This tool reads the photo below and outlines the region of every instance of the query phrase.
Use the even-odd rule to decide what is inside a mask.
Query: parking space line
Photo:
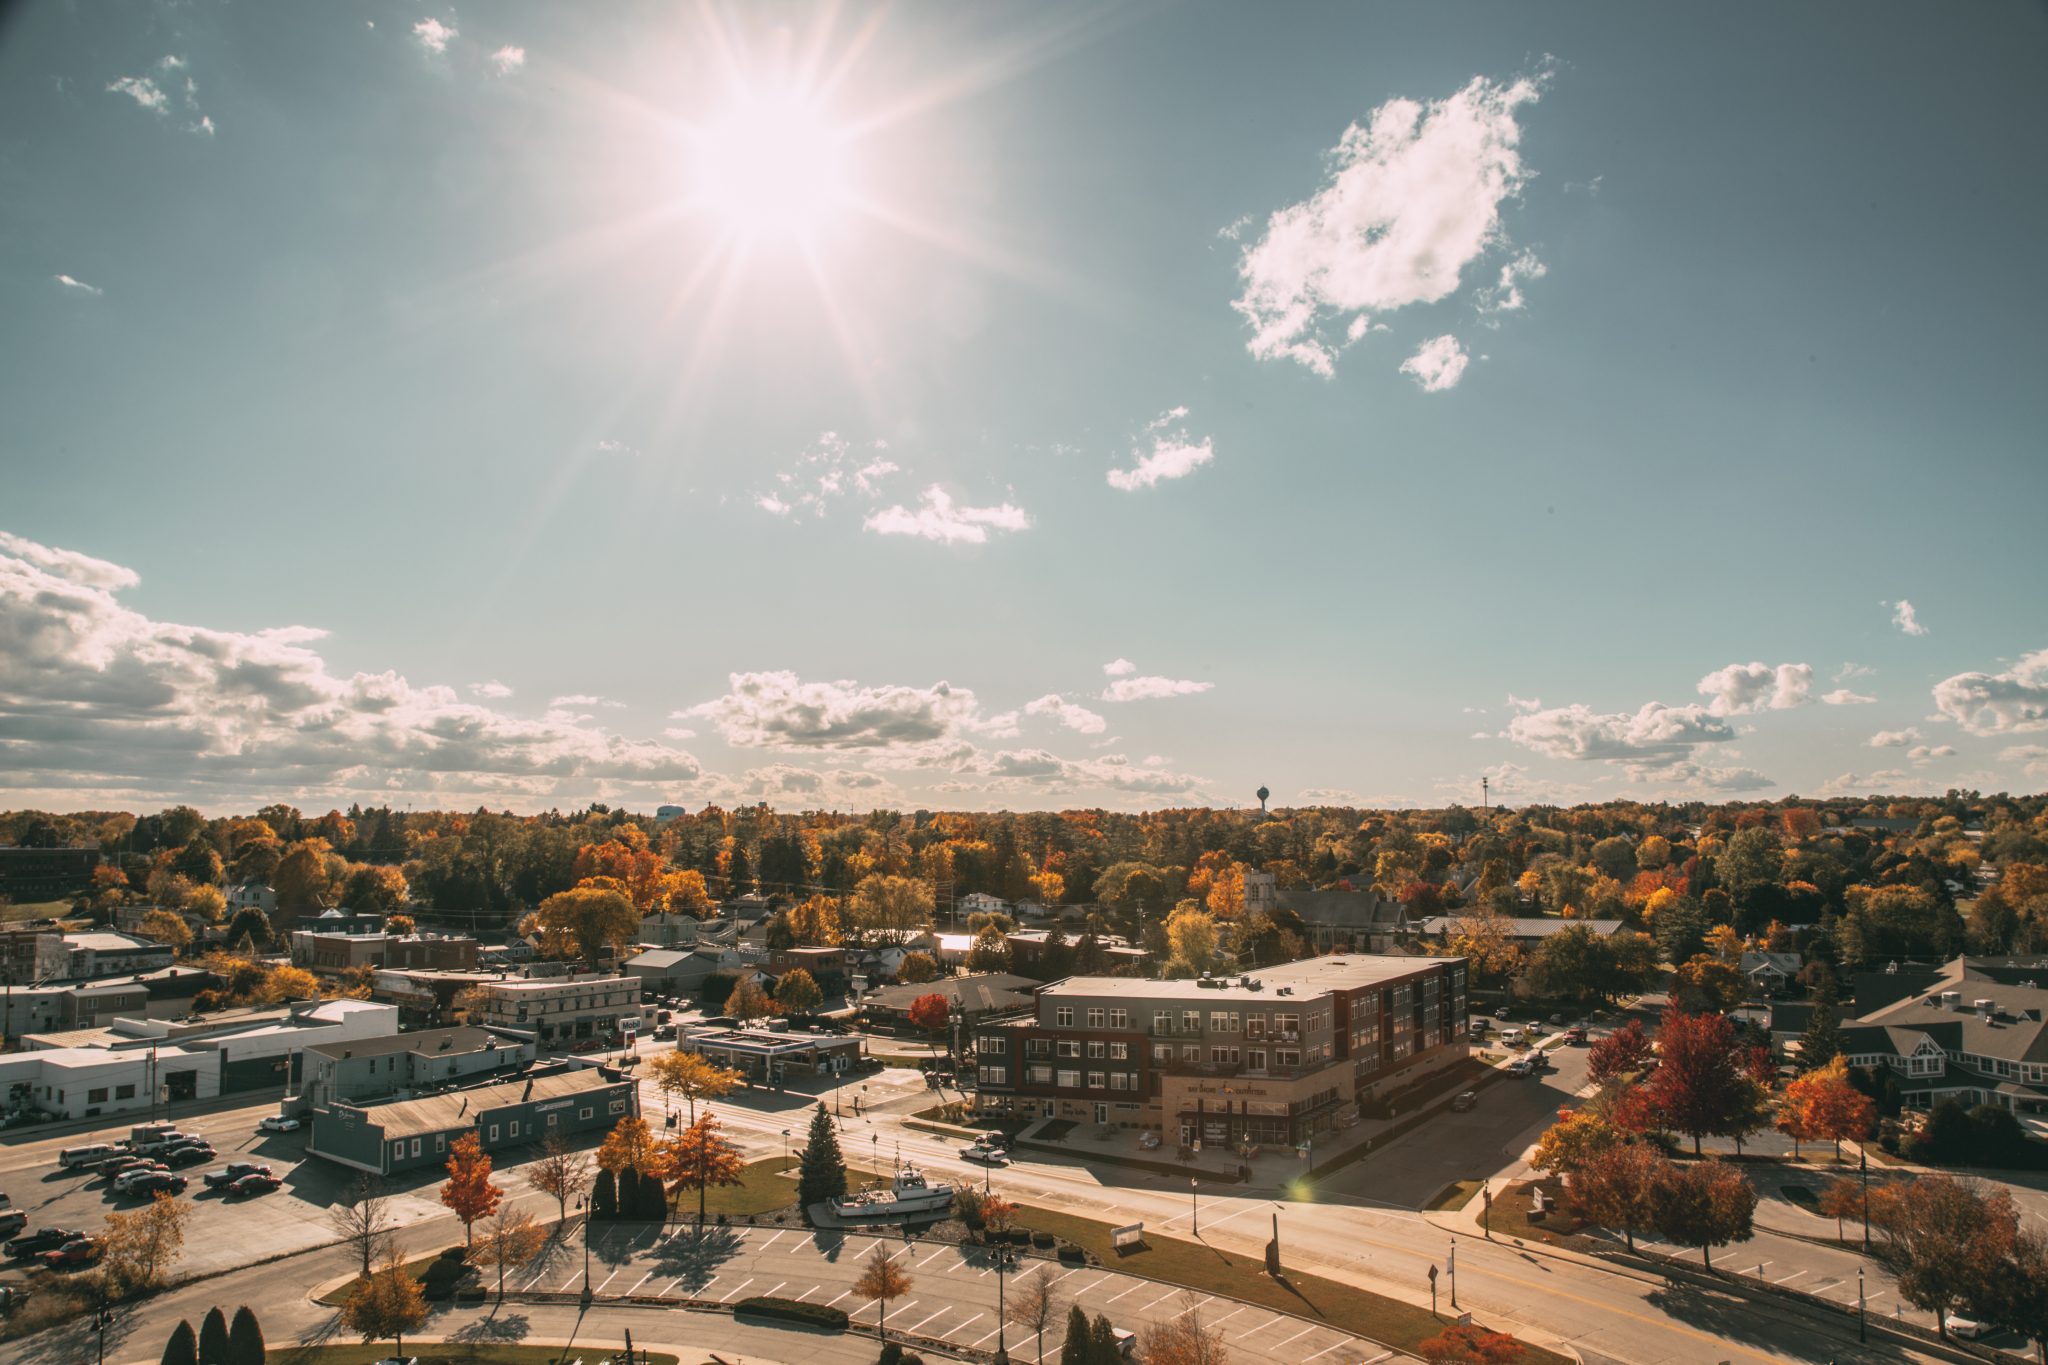
[[[1258,1336],[1268,1329],[1277,1325],[1284,1320],[1283,1315],[1276,1315],[1267,1322],[1256,1327],[1245,1329],[1240,1333],[1240,1340]]]
[[[782,1237],[788,1235],[788,1230],[783,1230],[775,1233],[768,1241],[763,1243],[759,1249],[764,1251],[771,1246]]]
[[[1276,1345],[1272,1350],[1276,1351],[1282,1348],[1303,1336],[1307,1335],[1316,1329],[1315,1324],[1305,1328]]]
[[[1332,1346],[1309,1357],[1304,1361],[1304,1365],[1322,1357],[1342,1349],[1351,1344],[1350,1339],[1346,1338]]]
[[[1220,1327],[1222,1323],[1242,1312],[1247,1311],[1249,1305],[1242,1305],[1221,1317],[1210,1322],[1205,1326],[1212,1328]]]
[[[667,1297],[676,1287],[681,1282],[682,1276],[678,1276],[662,1288],[658,1293],[657,1297]]]
[[[1390,1349],[1364,1362],[1363,1365],[1377,1365],[1393,1356],[1396,1353]]]
[[[984,1312],[977,1313],[972,1317],[961,1323],[947,1329],[949,1334],[963,1331],[988,1315]]]
[[[919,1300],[911,1300],[901,1306],[896,1310],[900,1313],[905,1312],[909,1309],[916,1306]],[[882,1314],[878,1311],[876,1320],[878,1328],[882,1320]],[[876,1300],[871,1300],[868,1305],[872,1307],[877,1307],[880,1301]],[[849,1319],[854,1315],[849,1314]]]
[[[764,1297],[773,1297],[789,1282],[785,1280],[779,1283],[772,1289],[765,1291]]]
[[[1802,1269],[1773,1282],[1781,1285],[1808,1273],[1808,1271]]]
[[[629,1296],[636,1292],[656,1271],[651,1267],[645,1275],[624,1293]]]
[[[806,1288],[802,1293],[798,1295],[796,1301],[805,1301],[810,1293],[816,1292],[820,1286],[813,1285]]]
[[[993,1329],[980,1338],[969,1344],[971,1348],[977,1349],[990,1339],[997,1336],[1001,1330],[1000,1325],[997,1329]]]
[[[594,1293],[602,1293],[605,1287],[624,1269],[624,1265],[622,1265],[613,1271],[606,1279],[598,1285]]]
[[[943,1307],[906,1330],[913,1334],[920,1333],[926,1325],[953,1310],[949,1307]]]
[[[1061,1283],[1066,1279],[1072,1276],[1083,1272],[1087,1267],[1081,1267],[1067,1272],[1059,1276],[1051,1282],[1051,1285],[1057,1285]]]
[[[1176,1294],[1184,1291],[1178,1288],[1169,1290],[1142,1308],[1140,1312],[1148,1312]]]
[[[828,1307],[835,1305],[852,1293],[851,1288],[842,1292],[827,1303]]]
[[[918,1262],[916,1268],[920,1269],[931,1261],[936,1259],[955,1249],[948,1246],[940,1246],[923,1260]]]
[[[745,1289],[755,1281],[751,1277],[729,1291],[719,1299],[719,1303],[725,1303],[732,1297]]]

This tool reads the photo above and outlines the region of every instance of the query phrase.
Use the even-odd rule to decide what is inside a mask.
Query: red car
[[[246,1196],[274,1191],[281,1187],[281,1181],[274,1175],[257,1172],[241,1176],[228,1185],[227,1193],[232,1196]]]
[[[41,1253],[40,1260],[46,1267],[57,1268],[92,1264],[100,1258],[103,1248],[98,1238],[82,1237],[69,1242],[54,1250]]]

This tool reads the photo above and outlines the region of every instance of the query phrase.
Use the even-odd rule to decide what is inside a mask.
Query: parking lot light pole
[[[585,1196],[579,1196],[577,1202],[578,1210],[584,1215],[582,1220],[584,1263],[583,1286],[581,1293],[582,1302],[587,1306],[592,1300],[591,1276],[589,1254],[589,1205]]]
[[[1863,1244],[1866,1254],[1870,1249],[1870,1230],[1868,1196],[1869,1185],[1868,1180],[1867,1149],[1859,1144],[1859,1166],[1862,1191],[1862,1210]]]
[[[1015,1253],[1007,1246],[997,1246],[995,1253],[995,1272],[998,1278],[999,1302],[998,1348],[994,1356],[994,1365],[1008,1365],[1008,1356],[1006,1346],[1006,1332],[1007,1318],[1004,1282],[1006,1275],[1016,1263]]]
[[[1858,1312],[1859,1342],[1867,1342],[1867,1329],[1866,1306],[1864,1283],[1864,1268],[1859,1264],[1858,1271]]]
[[[1192,1215],[1191,1232],[1195,1235],[1199,1236],[1199,1181],[1196,1177],[1190,1179]]]

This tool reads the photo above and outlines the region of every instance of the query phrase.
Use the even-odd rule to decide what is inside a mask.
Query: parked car
[[[216,1189],[229,1187],[237,1180],[250,1175],[270,1176],[273,1170],[268,1165],[246,1162],[234,1162],[219,1170],[207,1173],[202,1179],[207,1187]]]
[[[1565,1021],[1564,1016],[1561,1012],[1559,1013],[1553,1013],[1549,1018],[1548,1023],[1553,1027],[1562,1025]]]
[[[103,1246],[99,1239],[86,1236],[79,1236],[56,1248],[40,1253],[39,1258],[42,1264],[52,1269],[88,1265],[97,1261],[103,1253]]]
[[[167,1167],[152,1166],[135,1168],[120,1174],[113,1182],[113,1188],[118,1193],[125,1194],[133,1192],[139,1184],[172,1174]]]
[[[270,1192],[279,1188],[282,1182],[274,1175],[262,1173],[254,1173],[241,1176],[228,1185],[227,1193],[232,1196],[247,1196]]]
[[[1508,1075],[1519,1077],[1528,1077],[1533,1075],[1535,1071],[1534,1065],[1528,1057],[1522,1057],[1510,1062],[1505,1069]]]
[[[959,1153],[961,1159],[991,1166],[1006,1166],[1011,1163],[1008,1154],[1001,1149],[976,1145],[962,1148]]]
[[[216,1154],[211,1146],[195,1145],[174,1149],[161,1159],[165,1165],[172,1168],[201,1164],[213,1160]]]
[[[202,1143],[206,1140],[198,1134],[172,1132],[147,1138],[133,1144],[134,1154],[145,1156],[160,1155],[180,1146]]]
[[[85,1236],[81,1230],[67,1230],[56,1228],[47,1228],[15,1238],[8,1243],[6,1250],[10,1256],[21,1258],[35,1256]]]
[[[159,1192],[174,1194],[181,1193],[188,1185],[188,1177],[167,1171],[146,1172],[126,1188],[125,1193],[132,1196],[152,1197]]]
[[[1477,1101],[1477,1092],[1468,1090],[1457,1095],[1451,1103],[1451,1109],[1455,1112],[1466,1112],[1475,1108]]]
[[[166,1169],[165,1164],[156,1158],[149,1157],[127,1156],[106,1161],[96,1168],[96,1173],[111,1181],[132,1170],[145,1169]]]
[[[17,1209],[0,1210],[0,1237],[11,1237],[17,1235],[27,1226],[27,1216],[25,1212]]]
[[[1964,1340],[1973,1340],[1979,1337],[1984,1329],[1982,1324],[1972,1319],[1952,1314],[1946,1318],[1946,1324],[1949,1335]]]
[[[67,1169],[80,1169],[121,1154],[116,1147],[108,1143],[91,1143],[63,1149],[59,1154],[59,1165]]]
[[[296,1131],[302,1126],[298,1118],[282,1116],[268,1116],[259,1123],[259,1130],[266,1133],[284,1133]]]

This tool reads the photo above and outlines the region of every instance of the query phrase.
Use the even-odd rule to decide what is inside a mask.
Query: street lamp
[[[1867,1342],[1867,1330],[1866,1305],[1864,1287],[1864,1268],[1859,1264],[1858,1271],[1858,1312],[1859,1342]]]
[[[1192,1213],[1191,1232],[1195,1235],[1199,1236],[1199,1204],[1198,1199],[1199,1181],[1196,1177],[1190,1179]]]
[[[114,1317],[111,1305],[99,1303],[94,1306],[92,1317],[92,1325],[97,1333],[97,1357],[99,1365],[104,1365],[105,1330]]]
[[[588,1203],[585,1196],[579,1195],[577,1199],[577,1207],[582,1216],[584,1267],[583,1283],[581,1298],[584,1305],[588,1306],[592,1299],[591,1276],[589,1253],[589,1220]]]
[[[789,1162],[789,1140],[791,1136],[791,1130],[786,1128],[780,1131],[783,1142],[783,1168],[787,1169]]]
[[[1009,1365],[1006,1345],[1006,1334],[1007,1316],[1004,1283],[1006,1275],[1016,1264],[1016,1252],[1006,1245],[996,1247],[994,1268],[998,1278],[999,1306],[998,1348],[994,1358],[994,1365]]]
[[[1868,1180],[1867,1149],[1859,1145],[1859,1166],[1862,1191],[1862,1208],[1863,1244],[1866,1254],[1870,1249],[1870,1229],[1868,1199]]]

